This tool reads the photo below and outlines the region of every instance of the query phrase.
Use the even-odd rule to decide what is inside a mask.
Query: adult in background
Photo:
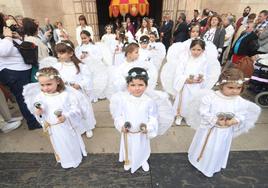
[[[248,17],[250,13],[251,9],[251,8],[252,7],[248,6],[244,9],[243,14],[243,16],[238,19],[236,25],[236,32],[241,25],[246,25],[247,23]]]
[[[55,41],[53,36],[54,28],[52,24],[51,25],[50,20],[49,18],[45,18],[45,25],[43,29],[42,30],[43,33],[47,33],[48,31],[47,38],[48,36],[48,40],[46,41],[48,41],[47,45],[49,49],[52,49],[52,54],[49,55],[53,55],[56,56],[55,49],[54,51],[55,45]]]
[[[221,18],[217,15],[213,15],[209,21],[208,23],[208,27],[204,34],[202,36],[205,41],[209,41],[213,42],[213,43],[216,47],[218,51],[218,56],[219,58],[223,50],[224,40],[226,32],[224,28],[221,27],[221,22],[222,22]]]
[[[258,51],[259,54],[267,54],[268,52],[268,27],[267,27],[262,30],[258,32],[258,42],[259,46]]]
[[[257,33],[261,31],[267,27],[268,27],[268,10],[263,10],[259,13],[258,18],[257,22],[258,20],[258,24],[255,29],[255,30]]]
[[[23,116],[26,120],[30,130],[41,128],[40,124],[36,120],[29,110],[24,102],[24,99],[22,95],[23,90],[23,86],[30,83],[31,69],[31,65],[25,64],[23,59],[17,48],[13,44],[13,36],[11,31],[9,28],[5,27],[5,23],[4,18],[2,13],[0,13],[0,82],[9,87],[11,91],[15,97],[21,112]]]
[[[201,33],[203,33],[206,28],[208,20],[209,14],[210,13],[209,8],[208,10],[207,8],[203,10],[201,18],[199,21],[199,23],[201,27]]]
[[[49,51],[47,47],[38,36],[38,26],[32,18],[23,18],[22,22],[23,24],[24,41],[26,41],[34,43],[38,48],[38,61],[40,61],[44,58],[49,56]],[[31,79],[32,82],[36,82],[37,81],[35,78],[36,72],[39,70],[38,65],[36,66],[32,66]]]
[[[166,49],[167,51],[170,45],[172,33],[172,30],[174,23],[171,19],[170,15],[169,14],[165,14],[164,18],[163,18],[164,20],[161,27],[160,28],[160,42],[161,40],[164,45],[165,45]]]
[[[80,35],[82,30],[86,30],[90,33],[91,37],[91,38],[94,42],[94,33],[92,27],[89,25],[88,24],[85,16],[84,15],[80,15],[78,19],[79,21],[79,25],[76,29],[76,37],[78,45],[82,45],[80,44],[82,43]]]
[[[234,45],[232,51],[233,56],[232,57],[232,61],[233,63],[237,63],[238,61],[247,56],[249,57],[253,56],[257,54],[257,50],[259,46],[258,45],[258,41],[257,43],[258,38],[255,32],[254,31],[255,23],[252,22],[247,24],[246,32],[243,32],[237,40]]]
[[[191,26],[192,25],[198,23],[199,23],[200,17],[199,16],[199,12],[196,8],[194,11],[194,17],[193,18],[188,25],[189,29]]]
[[[188,27],[186,20],[186,15],[184,13],[180,13],[179,17],[178,18],[178,22],[175,28],[175,30],[173,34],[173,42],[182,42],[186,41],[189,37],[188,32],[189,32]]]

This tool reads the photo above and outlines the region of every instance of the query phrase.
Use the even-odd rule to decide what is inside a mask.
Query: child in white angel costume
[[[210,90],[202,97],[198,96],[192,101],[199,101],[191,103],[191,111],[187,118],[189,125],[196,128],[198,127],[188,152],[188,158],[191,164],[208,177],[212,177],[214,173],[219,172],[222,168],[226,168],[232,140],[235,137],[243,133],[248,132],[248,130],[254,127],[260,113],[260,108],[255,104],[246,100],[239,96],[243,89],[245,80],[242,71],[232,68],[224,71],[221,75],[218,82],[219,90],[215,91]]]
[[[150,79],[148,83],[148,88],[153,89],[155,88],[157,80],[157,71],[153,64],[148,63],[143,60],[142,61],[139,57],[139,45],[135,43],[131,43],[125,47],[125,57],[123,63],[122,63],[118,66],[116,66],[110,67],[109,72],[109,83],[106,90],[106,96],[110,99],[111,95],[119,91],[123,91],[126,90],[127,86],[125,79],[127,77],[128,73],[129,70],[134,67],[140,67],[146,69],[149,75]]]
[[[88,156],[80,133],[81,129],[84,129],[83,122],[87,121],[87,115],[86,111],[89,110],[89,105],[87,105],[88,101],[86,97],[76,90],[70,87],[64,85],[64,83],[57,70],[51,67],[47,67],[39,70],[36,75],[36,77],[39,83],[34,83],[24,86],[23,94],[25,99],[25,102],[31,113],[33,113],[42,126],[45,133],[47,133],[53,149],[55,156],[57,162],[61,163],[62,168],[76,168],[82,162],[82,156]]]
[[[171,116],[170,120],[165,122],[166,123],[165,130],[161,129],[162,125],[158,125],[162,122],[159,119],[159,112],[157,104],[153,98],[145,92],[147,87],[149,78],[147,73],[145,69],[139,67],[135,67],[128,72],[128,76],[126,77],[127,87],[127,91],[115,93],[112,97],[110,103],[110,109],[112,116],[114,120],[114,124],[116,128],[121,134],[121,138],[119,156],[119,161],[121,162],[125,161],[124,168],[126,171],[130,169],[133,174],[137,169],[141,167],[145,171],[149,171],[149,167],[148,160],[151,152],[150,145],[150,139],[158,135],[160,127],[162,134],[171,126],[173,117],[171,104],[169,108],[166,104],[166,112],[161,112],[167,116]]]
[[[157,34],[155,32],[151,32],[149,35],[149,44],[148,48],[151,52],[153,55],[153,62],[157,69],[159,71],[162,65],[164,59],[166,55],[166,50],[164,44],[162,42],[158,42],[156,41],[157,37]]]
[[[108,78],[107,71],[108,73],[107,64],[104,64],[111,61],[111,54],[109,51],[107,46],[102,43],[94,43],[92,40],[89,32],[85,30],[83,30],[80,35],[82,43],[81,46],[77,46],[75,49],[75,54],[78,59],[85,64],[88,70],[91,74],[92,82],[93,86],[91,94],[91,98],[93,102],[97,102],[99,100],[97,99],[101,99],[105,98],[105,96],[104,92],[107,84]],[[102,53],[104,51],[105,55]],[[103,58],[106,56],[108,58]]]
[[[92,83],[91,74],[88,69],[86,64],[82,63],[76,56],[74,53],[74,47],[71,41],[62,41],[55,46],[55,50],[57,54],[58,59],[50,57],[43,59],[40,63],[40,68],[47,67],[51,66],[58,70],[61,76],[61,78],[65,84],[70,86],[87,96],[89,103],[89,110],[88,112],[90,117],[89,121],[85,124],[86,130],[86,136],[89,138],[93,136],[93,132],[92,131],[95,127],[96,121],[94,115],[93,109],[91,104],[92,90]],[[85,132],[81,132],[82,135]]]
[[[175,96],[175,100],[173,105],[174,109],[177,113],[175,124],[180,125],[182,120],[189,109],[189,102],[192,98],[193,95],[201,89],[207,88],[208,89],[212,88],[217,81],[220,74],[220,64],[217,59],[217,55],[214,55],[213,51],[209,52],[205,52],[205,48],[206,44],[203,40],[199,39],[190,39],[190,45],[186,50],[185,45],[188,43],[178,43],[178,49],[177,53],[180,54],[169,60],[169,61],[163,68],[161,74],[161,78],[162,84],[165,90]]]

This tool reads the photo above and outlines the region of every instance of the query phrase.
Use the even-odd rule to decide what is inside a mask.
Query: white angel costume
[[[209,94],[205,95],[201,100],[199,96],[200,103],[199,107],[195,105],[193,111],[199,112],[194,116],[189,117],[194,125],[190,126],[199,127],[196,132],[188,152],[188,158],[191,164],[194,166],[206,176],[208,177],[212,177],[214,173],[219,172],[222,168],[226,168],[228,158],[232,140],[232,138],[246,132],[250,129],[254,127],[260,113],[260,108],[253,103],[246,100],[239,96],[229,97],[224,95],[219,91],[210,91]],[[216,124],[218,113],[230,113],[234,114],[234,117],[239,123],[230,127],[221,127]]]
[[[86,131],[89,131],[95,128],[96,121],[95,118],[91,102],[92,88],[91,75],[86,65],[81,63],[79,64],[80,70],[79,74],[73,62],[58,62],[56,58],[47,58],[49,59],[45,59],[40,62],[40,68],[47,67],[51,66],[58,70],[62,79],[65,83],[67,85],[77,84],[80,85],[81,89],[80,91],[88,98],[88,104],[87,104],[89,108],[88,113],[90,118],[87,121],[86,127]]]
[[[81,103],[83,100],[83,105],[86,105],[87,100],[81,93],[72,88],[67,87],[64,91],[51,94],[47,94],[40,91],[40,87],[38,83],[34,83],[24,86],[23,93],[27,106],[32,114],[34,114],[36,118],[47,132],[54,151],[57,162],[60,162],[63,168],[76,168],[81,163],[82,159],[82,155],[87,156],[84,143],[80,134],[79,130],[83,129],[84,126],[80,125],[86,122],[86,110],[89,110],[88,106],[82,106]],[[43,111],[42,116],[36,116],[34,112],[35,110],[34,103],[39,102]],[[59,110],[63,112],[62,113],[66,119],[63,123],[59,123],[55,112]]]
[[[149,50],[150,50],[152,54],[153,62],[158,71],[160,70],[161,66],[166,55],[166,50],[164,45],[162,44],[164,43],[158,42],[150,42],[149,45]]]
[[[133,173],[146,162],[149,158],[151,152],[150,145],[150,138],[156,137],[158,128],[157,114],[157,110],[156,105],[152,99],[145,94],[139,97],[132,96],[127,92],[120,92],[112,96],[110,105],[110,109],[112,116],[114,120],[114,124],[117,130],[121,133],[122,128],[126,122],[130,122],[131,126],[129,134],[128,132],[127,134],[128,158],[130,162],[131,169],[131,173]],[[124,137],[123,133],[122,133],[120,145],[119,157],[119,161],[122,162],[126,160],[126,155]],[[140,132],[140,126],[142,123],[146,124],[148,133],[146,134]]]
[[[220,64],[217,59],[217,51],[214,45],[213,46],[207,43],[205,50],[200,56],[195,58],[191,56],[190,46],[192,39],[190,39],[182,43],[177,43],[173,44],[173,48],[168,53],[167,58],[167,62],[164,66],[161,73],[161,79],[164,89],[175,97],[174,105],[174,109],[183,117],[185,117],[185,113],[187,113],[189,101],[192,99],[193,94],[204,88],[211,89],[217,81],[220,74],[221,69]],[[204,80],[203,82],[194,84],[185,84],[186,79],[191,75],[198,77],[198,75],[202,75]]]
[[[124,62],[125,54],[123,51],[123,49],[124,43],[120,42],[122,41],[116,40],[111,44],[112,60],[112,65],[117,66],[118,66]]]
[[[93,83],[92,98],[92,99],[96,100],[99,98],[104,98],[105,96],[104,91],[106,87],[108,80],[108,70],[106,66],[103,62],[103,56],[101,46],[96,44],[96,45],[89,43],[91,44],[84,44],[76,48],[75,51],[76,56],[86,65],[87,69],[91,74]],[[81,58],[82,54],[86,55],[85,56],[82,60]]]

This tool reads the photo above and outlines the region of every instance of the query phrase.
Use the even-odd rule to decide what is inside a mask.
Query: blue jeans
[[[24,102],[24,98],[22,94],[23,90],[23,86],[29,83],[30,83],[31,73],[31,69],[23,71],[18,71],[6,69],[4,69],[0,71],[0,82],[9,87],[11,92],[12,92],[15,97],[21,112],[24,118],[26,119],[28,126],[29,129],[31,130],[42,127],[40,125],[35,118],[30,112]]]

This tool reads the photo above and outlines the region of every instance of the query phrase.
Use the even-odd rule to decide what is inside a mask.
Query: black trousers
[[[24,118],[26,119],[28,127],[31,130],[42,127],[40,125],[35,118],[30,112],[27,107],[27,106],[24,102],[24,98],[22,94],[23,90],[23,86],[29,83],[30,83],[31,71],[31,69],[24,71],[17,71],[6,69],[4,69],[0,71],[0,82],[5,85],[8,86],[15,97],[18,104],[20,110]]]

